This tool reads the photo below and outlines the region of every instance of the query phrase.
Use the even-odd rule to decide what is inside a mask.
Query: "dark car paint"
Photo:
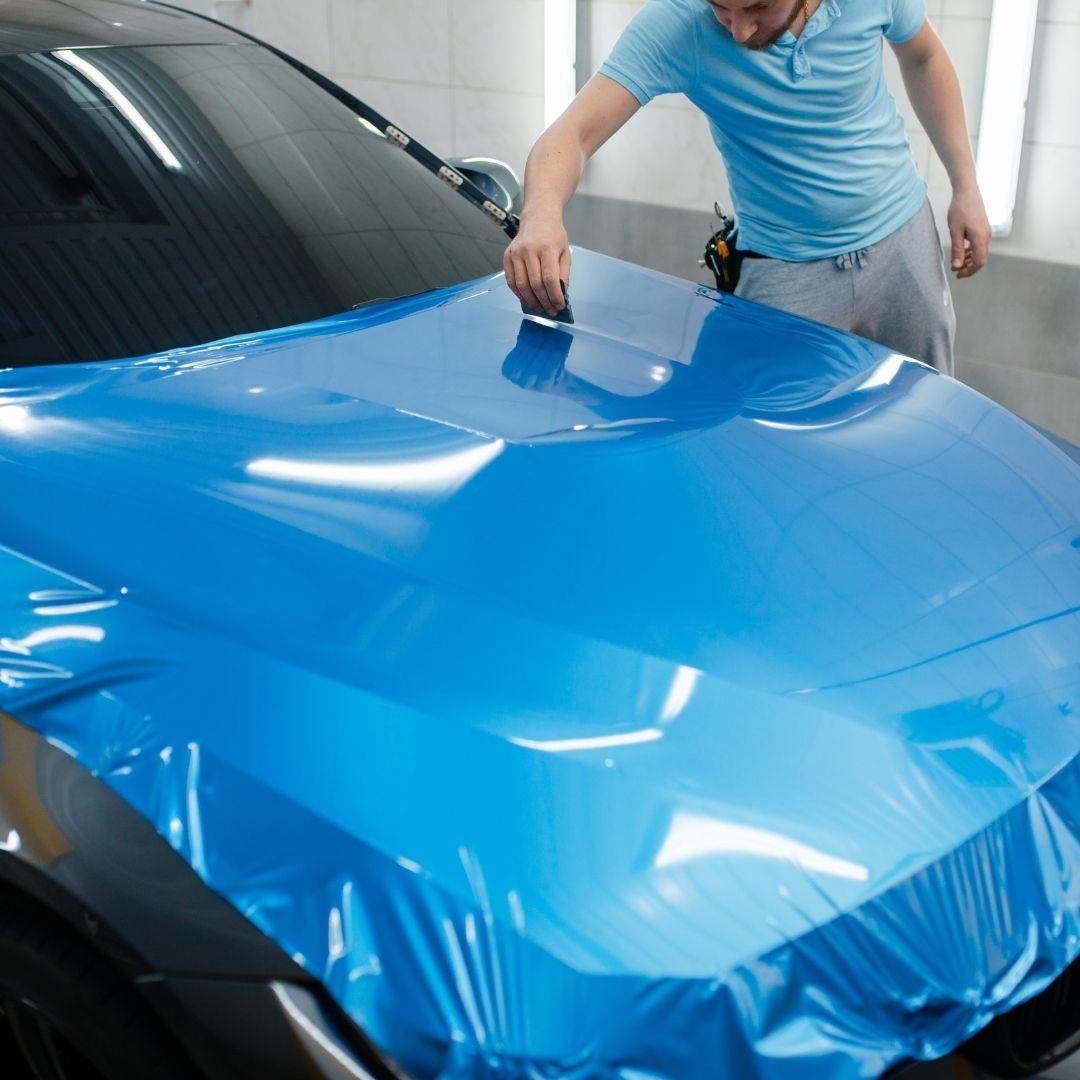
[[[187,863],[157,834],[149,822],[70,756],[4,713],[0,713],[0,904],[30,900],[63,921],[131,979],[210,1080],[243,1077],[311,1077],[311,1062],[282,1021],[280,1005],[272,990],[273,982],[292,983],[317,1001],[329,1028],[376,1080],[387,1080],[396,1075],[320,986],[253,925],[203,883]]]

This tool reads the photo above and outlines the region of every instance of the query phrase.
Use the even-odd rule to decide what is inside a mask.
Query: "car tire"
[[[995,1076],[1006,1078],[1030,1077],[1052,1067],[1074,1054],[1080,1047],[1080,961],[1076,961],[1041,993],[994,1020],[990,1025],[958,1050],[971,1063]]]
[[[5,1080],[183,1080],[192,1080],[197,1074],[128,981],[89,946],[62,925],[36,912],[0,903],[0,1060]]]

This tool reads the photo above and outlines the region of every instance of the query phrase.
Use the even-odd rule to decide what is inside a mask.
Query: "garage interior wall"
[[[272,0],[190,0],[185,6],[213,15],[277,44],[334,78],[443,155],[487,155],[504,159],[519,171],[543,123],[544,0]],[[1080,95],[1080,0],[1042,0],[1035,45],[1022,170],[1012,236],[994,241],[992,261],[979,276],[956,285],[958,377],[1027,418],[1080,442],[1080,198],[1080,130],[1074,106]],[[713,226],[712,202],[728,199],[724,172],[702,116],[682,98],[668,96],[646,108],[596,156],[567,215],[573,242],[705,282],[696,261]],[[992,0],[928,0],[926,8],[958,67],[972,137],[977,140]],[[579,82],[595,69],[644,0],[579,0]],[[948,181],[908,103],[891,52],[886,50],[889,82],[905,116],[912,145],[942,227],[949,198]]]

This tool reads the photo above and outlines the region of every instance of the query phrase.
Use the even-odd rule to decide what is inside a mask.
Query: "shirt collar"
[[[829,28],[839,17],[841,13],[840,0],[823,0],[797,38],[790,31],[786,31],[769,49],[783,53],[790,53],[793,78],[798,81],[813,74],[809,59],[806,55],[806,45],[814,38]]]

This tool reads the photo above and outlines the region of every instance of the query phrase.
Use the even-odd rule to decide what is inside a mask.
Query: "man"
[[[626,29],[607,61],[535,145],[527,163],[521,229],[503,257],[508,286],[524,302],[554,315],[565,306],[562,284],[570,280],[570,252],[562,214],[589,157],[642,106],[660,93],[681,92],[705,112],[726,166],[739,228],[740,247],[753,253],[744,262],[737,294],[849,330],[952,373],[955,321],[936,227],[898,114],[883,76],[882,38],[893,47],[913,106],[949,176],[954,193],[948,214],[952,269],[959,279],[975,274],[987,261],[991,232],[976,180],[958,80],[948,54],[926,17],[924,0],[650,0]]]

